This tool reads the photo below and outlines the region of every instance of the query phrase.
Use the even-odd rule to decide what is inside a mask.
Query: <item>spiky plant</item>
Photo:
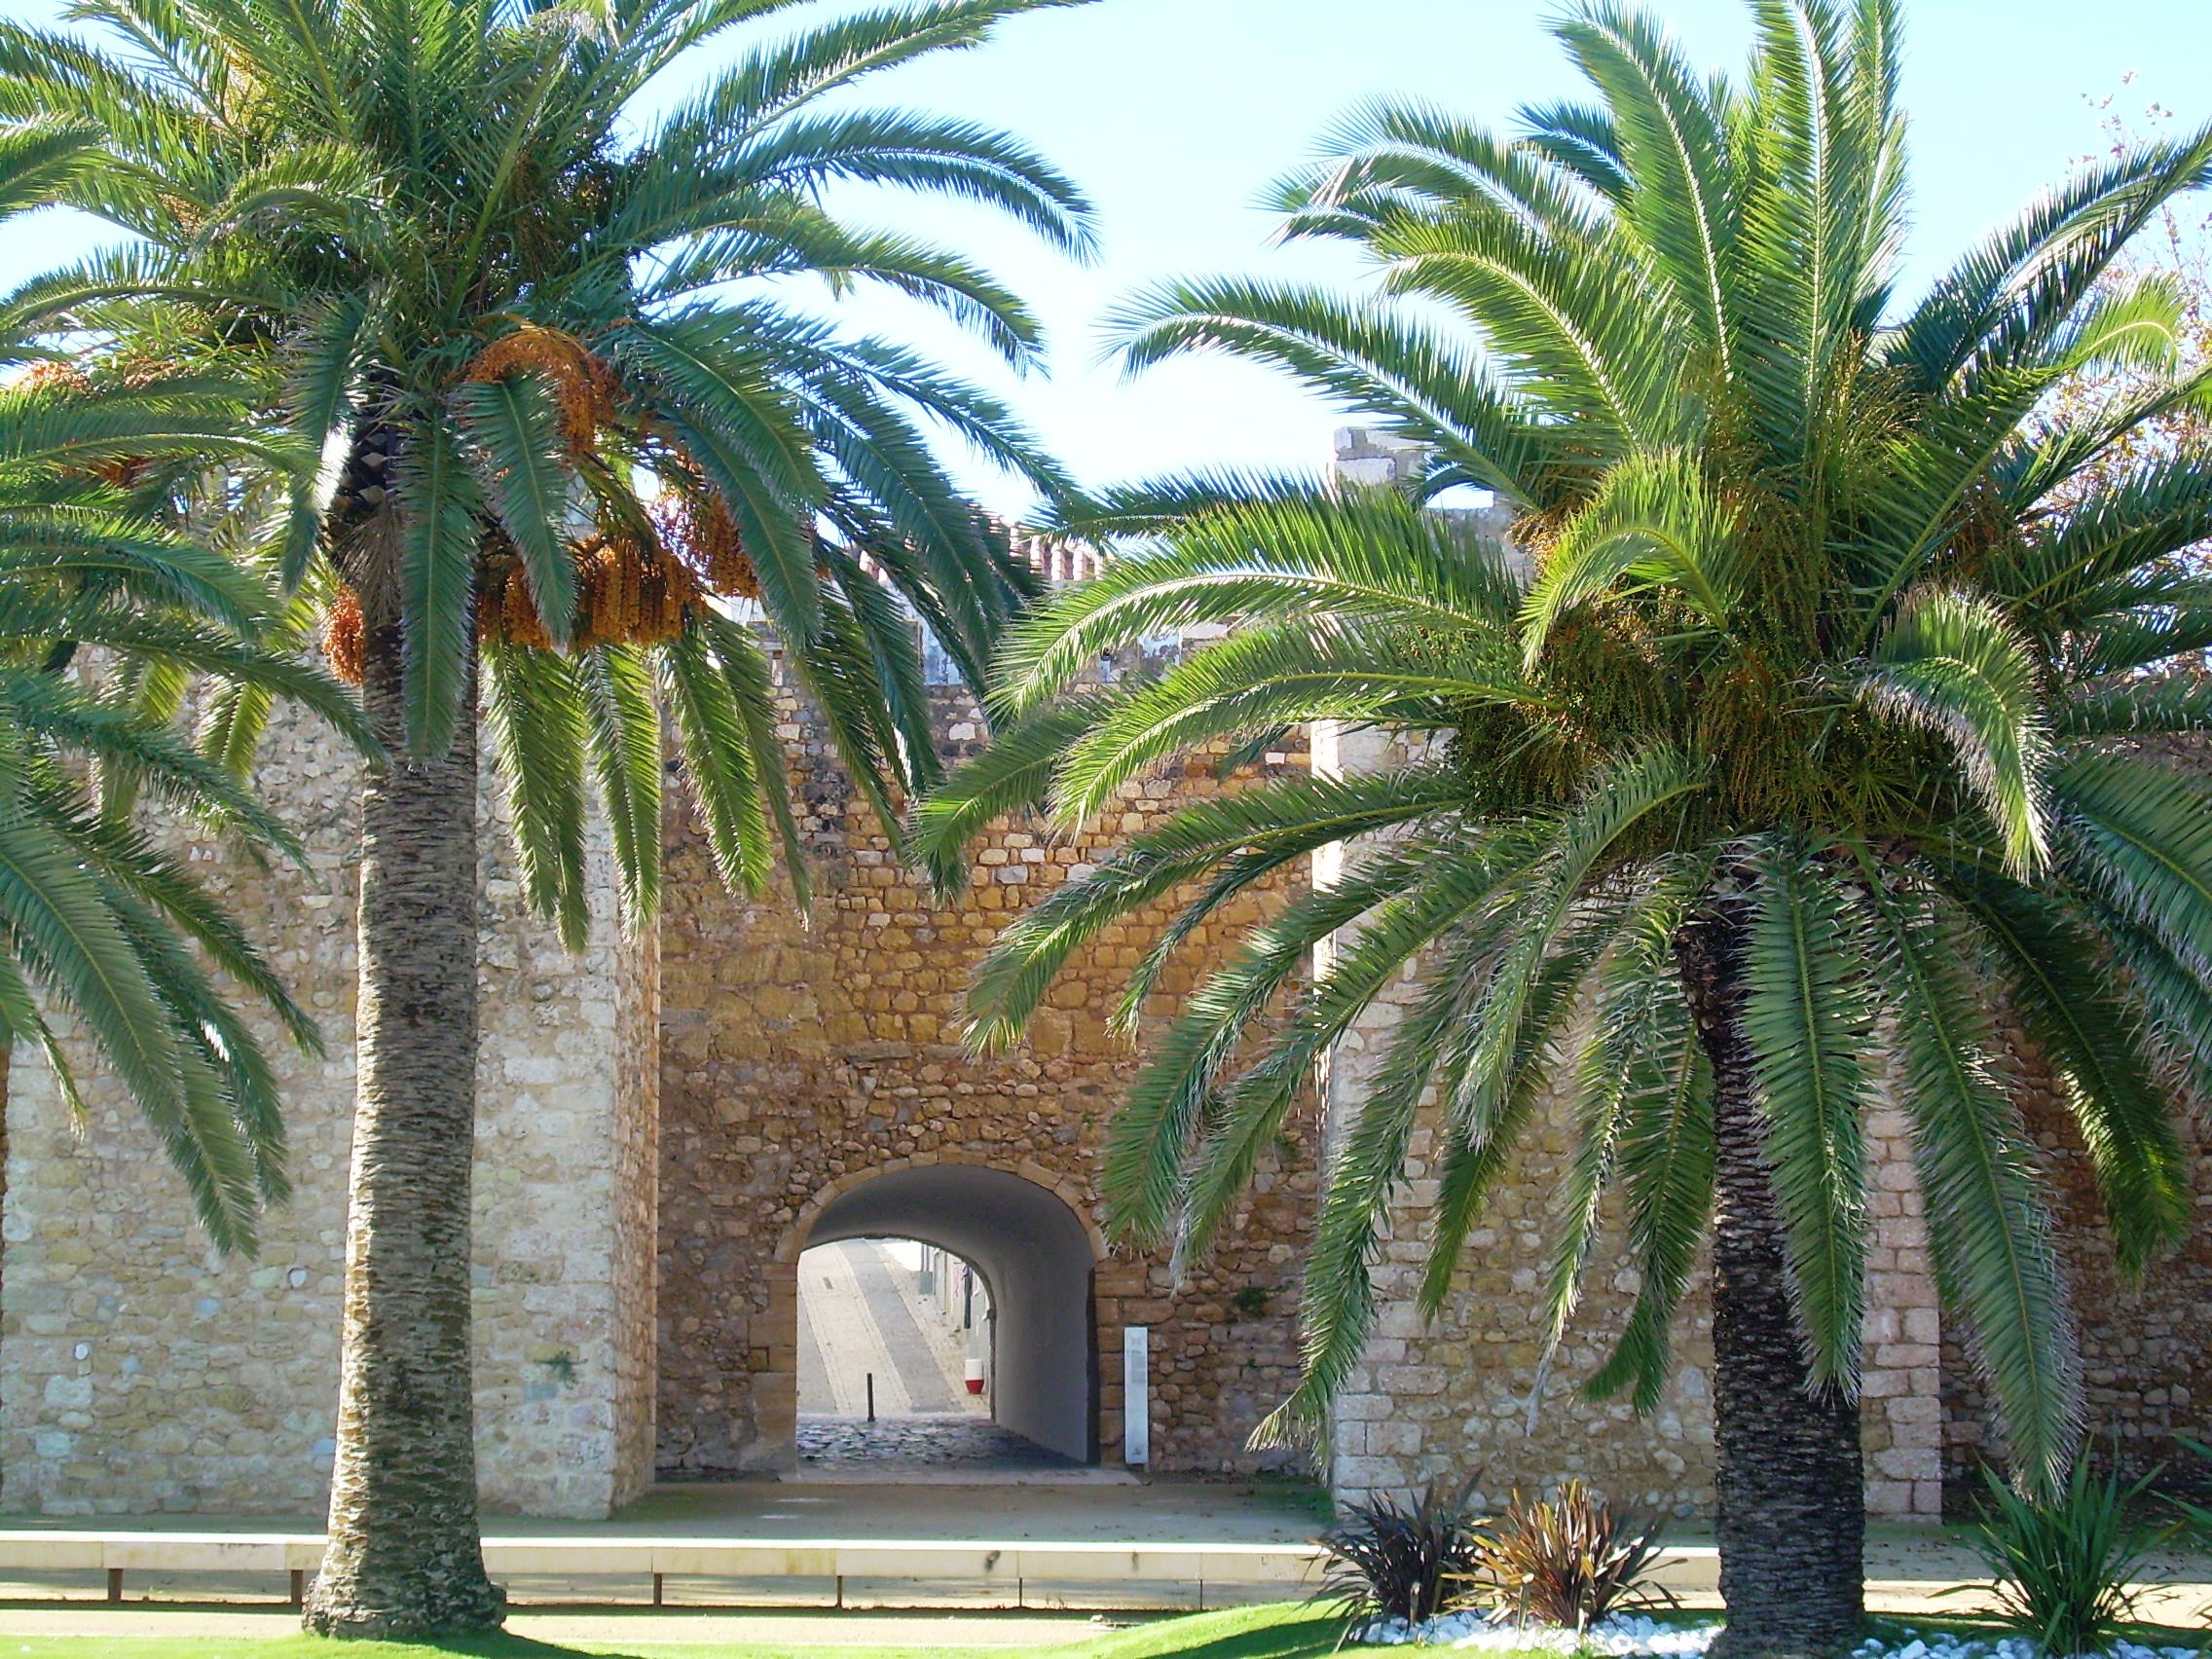
[[[1433,1485],[1407,1502],[1386,1492],[1347,1505],[1342,1518],[1317,1539],[1328,1563],[1314,1599],[1335,1606],[1349,1620],[1347,1634],[1362,1634],[1393,1621],[1417,1628],[1452,1610],[1475,1596],[1479,1530],[1487,1523],[1471,1508],[1472,1482],[1453,1495]]]
[[[254,944],[187,867],[153,839],[129,809],[139,796],[256,852],[300,857],[298,841],[263,804],[174,728],[177,695],[194,679],[211,693],[295,698],[365,741],[365,724],[344,689],[283,649],[272,598],[251,573],[179,532],[180,513],[213,460],[256,466],[282,457],[245,435],[240,387],[212,379],[56,361],[28,339],[0,339],[0,1051],[19,1041],[42,1051],[71,1111],[85,1111],[66,1050],[48,1015],[64,1009],[145,1117],[185,1184],[201,1223],[218,1250],[253,1252],[261,1206],[285,1197],[284,1136],[271,1060],[238,1000],[259,1004],[300,1048],[319,1053],[320,1036]],[[45,203],[88,162],[93,135],[83,128],[0,128],[0,218]]]
[[[979,1038],[1012,1040],[1071,952],[1147,903],[1188,903],[1133,977],[1127,1020],[1198,921],[1330,842],[1352,843],[1343,874],[1258,924],[1177,1009],[1117,1120],[1105,1178],[1119,1235],[1202,1254],[1331,1045],[1410,970],[1419,986],[1363,1094],[1339,1117],[1304,1286],[1305,1379],[1265,1437],[1317,1425],[1365,1346],[1377,1305],[1370,1270],[1424,1111],[1437,1131],[1424,1308],[1433,1313],[1549,1088],[1565,1092],[1574,1128],[1538,1319],[1556,1344],[1611,1204],[1641,1284],[1615,1353],[1586,1385],[1654,1407],[1670,1374],[1669,1334],[1707,1229],[1713,1237],[1718,1530],[1730,1655],[1820,1653],[1849,1641],[1862,1619],[1859,1382],[1871,1209],[1865,1119],[1884,1100],[1908,1114],[1940,1287],[2001,1404],[2012,1472],[2031,1491],[2062,1479],[2081,1430],[2079,1371],[2035,1154],[2009,1088],[2000,996],[2059,1075],[2128,1272],[2139,1272],[2190,1220],[2174,1089],[2212,1083],[2212,787],[2167,755],[2212,721],[2197,656],[2212,640],[2212,586],[2185,550],[2212,532],[2212,456],[2163,448],[2093,485],[2097,461],[2207,382],[2174,369],[2175,295],[2161,280],[2108,281],[2115,257],[2166,202],[2212,177],[2212,135],[2133,150],[2050,192],[1907,303],[1892,290],[1906,175],[1892,0],[1755,0],[1756,46],[1741,79],[1705,76],[1644,14],[1592,0],[1556,28],[1594,97],[1530,111],[1504,136],[1430,108],[1375,108],[1284,195],[1289,235],[1348,240],[1381,275],[1373,300],[1236,279],[1172,287],[1131,308],[1129,361],[1213,349],[1284,369],[1423,447],[1431,459],[1404,491],[1198,479],[1107,500],[1089,528],[1152,537],[1014,630],[993,694],[1012,728],[927,804],[925,846],[944,885],[964,878],[964,845],[992,817],[1034,799],[1073,826],[1138,775],[1194,747],[1313,720],[1375,728],[1398,747],[1384,770],[1275,782],[1188,810],[1058,889],[1002,934],[971,995]],[[1155,679],[1067,697],[1082,664],[1149,634],[1217,622],[1235,629]],[[2117,359],[2152,373],[2143,394],[2079,421],[2040,413],[2071,376]],[[1458,485],[1495,493],[1524,560],[1423,504]]]
[[[1656,1527],[1617,1513],[1579,1480],[1568,1480],[1550,1495],[1526,1499],[1516,1491],[1501,1515],[1477,1530],[1472,1572],[1496,1620],[1569,1630],[1580,1636],[1614,1613],[1666,1597],[1649,1579],[1662,1556]]]
[[[664,717],[721,875],[757,893],[781,857],[803,887],[764,645],[730,608],[756,601],[865,793],[879,807],[935,775],[914,618],[973,676],[1029,583],[954,490],[924,438],[934,424],[1050,489],[1061,481],[999,405],[902,347],[851,336],[792,300],[791,283],[881,284],[949,313],[1019,362],[1038,340],[1023,305],[970,260],[916,240],[854,228],[825,206],[825,191],[849,180],[985,203],[1070,251],[1087,245],[1087,209],[1069,183],[1030,151],[975,122],[858,107],[844,94],[880,70],[979,42],[1004,18],[1058,0],[945,0],[830,13],[784,0],[82,0],[70,34],[0,23],[0,113],[68,116],[103,130],[102,158],[67,193],[134,240],[16,296],[16,313],[47,328],[132,330],[157,307],[180,335],[274,365],[273,411],[298,442],[335,454],[335,488],[299,503],[280,559],[289,585],[325,567],[332,659],[354,673],[392,759],[363,793],[357,1105],[330,1546],[307,1615],[313,1628],[397,1634],[486,1627],[502,1616],[479,1551],[470,1389],[469,1198],[476,1025],[478,709],[512,808],[528,899],[580,942],[587,790],[606,802],[626,922],[643,923],[658,903]],[[643,101],[711,47],[738,49],[673,108]]]
[[[2142,1575],[2153,1553],[2176,1529],[2149,1524],[2136,1513],[2155,1484],[2156,1473],[2129,1483],[2117,1469],[2096,1475],[2083,1456],[2055,1493],[2029,1495],[2014,1491],[1990,1470],[1983,1469],[1989,1509],[1977,1528],[1975,1544],[1992,1575],[1991,1589],[2002,1623],[2033,1641],[2040,1653],[2067,1658],[2110,1652],[2135,1615],[2134,1582]]]

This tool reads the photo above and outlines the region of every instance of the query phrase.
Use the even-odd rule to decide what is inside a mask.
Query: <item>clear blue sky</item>
[[[1088,483],[1198,464],[1307,466],[1324,458],[1336,413],[1261,372],[1208,359],[1168,365],[1128,386],[1098,362],[1098,320],[1121,295],[1168,276],[1237,270],[1349,277],[1339,257],[1269,247],[1270,219],[1253,205],[1262,185],[1306,155],[1318,134],[1348,108],[1379,93],[1428,97],[1503,125],[1517,104],[1575,92],[1575,78],[1544,32],[1547,0],[1099,0],[1095,5],[1016,19],[986,49],[910,67],[871,83],[871,97],[986,118],[1035,142],[1086,186],[1102,210],[1103,258],[1079,270],[977,214],[935,205],[920,217],[871,198],[852,205],[879,221],[931,231],[995,267],[1034,301],[1052,332],[1051,374],[1013,381],[980,352],[893,300],[855,307],[856,322],[917,340],[1000,388]],[[2113,92],[2135,115],[2155,99],[2191,124],[2212,118],[2212,0],[1906,0],[1905,99],[1913,124],[1915,227],[1908,275],[1921,280],[2099,143],[2089,100]],[[1746,51],[1750,29],[1741,0],[1653,0],[1700,62],[1734,66]],[[67,246],[67,229],[49,220],[0,236],[0,284],[12,283]],[[0,15],[46,18],[58,9],[45,0],[0,0]],[[998,508],[1018,508],[1020,493],[977,476],[974,484]]]

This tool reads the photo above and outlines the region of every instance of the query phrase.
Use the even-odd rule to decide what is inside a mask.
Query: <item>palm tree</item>
[[[822,193],[853,181],[988,204],[1072,252],[1088,245],[1087,208],[1071,186],[1028,150],[972,122],[856,107],[844,93],[867,76],[931,53],[975,46],[1003,18],[1057,0],[945,0],[840,15],[759,42],[669,108],[645,92],[736,27],[795,10],[792,0],[612,0],[591,8],[510,0],[91,0],[106,45],[15,26],[0,28],[0,111],[61,114],[101,128],[107,161],[71,194],[136,240],[18,298],[45,325],[95,323],[118,298],[175,306],[234,351],[258,343],[281,365],[285,429],[338,457],[328,497],[300,513],[281,570],[296,584],[319,564],[336,590],[324,633],[335,664],[355,676],[393,762],[371,773],[362,800],[358,1087],[330,1544],[307,1616],[315,1630],[391,1635],[494,1626],[503,1615],[478,1547],[469,1355],[469,1191],[473,1114],[478,703],[514,813],[519,864],[532,903],[581,941],[587,777],[606,802],[628,924],[646,922],[657,904],[664,711],[721,875],[758,892],[781,855],[804,888],[762,641],[730,610],[756,608],[876,808],[935,776],[914,618],[977,681],[993,636],[1032,585],[951,485],[925,439],[938,426],[1049,490],[1062,483],[996,403],[903,348],[840,332],[792,302],[793,280],[882,284],[952,314],[1019,364],[1034,356],[1038,330],[1019,301],[957,254],[841,222]]]
[[[320,1036],[252,942],[189,871],[133,821],[129,805],[143,795],[257,854],[303,857],[294,835],[226,771],[178,734],[168,719],[188,681],[198,678],[212,698],[291,696],[366,742],[359,711],[336,683],[265,639],[276,624],[267,591],[244,568],[176,533],[174,506],[216,460],[270,462],[281,457],[241,434],[240,388],[204,375],[150,374],[96,353],[66,367],[19,336],[0,343],[0,1056],[18,1040],[41,1049],[71,1110],[83,1111],[68,1054],[40,1002],[66,1010],[145,1116],[186,1185],[205,1233],[220,1251],[253,1252],[261,1206],[285,1198],[284,1142],[274,1075],[262,1044],[222,980],[262,1006],[303,1050],[319,1052]],[[0,128],[0,217],[41,204],[87,162],[93,135],[68,127]],[[102,684],[84,673],[95,657],[110,667]]]
[[[1284,197],[1289,234],[1348,240],[1380,268],[1379,301],[1237,279],[1173,286],[1130,308],[1129,361],[1210,348],[1285,369],[1427,449],[1405,491],[1189,479],[1101,501],[1088,528],[1153,537],[1014,630],[994,675],[1001,738],[924,806],[922,847],[946,887],[982,824],[1033,799],[1072,826],[1168,756],[1310,720],[1379,728],[1411,758],[1374,774],[1274,782],[1188,809],[1015,920],[972,987],[977,1036],[1012,1041],[1069,954],[1142,904],[1182,897],[1122,1008],[1133,1017],[1197,922],[1324,844],[1357,842],[1343,877],[1277,909],[1178,1007],[1118,1117],[1105,1176],[1120,1235],[1202,1253],[1318,1061],[1382,990],[1413,970],[1419,987],[1362,1098],[1340,1120],[1305,1282],[1305,1377],[1264,1435],[1316,1424],[1362,1349],[1376,1306],[1369,1269],[1419,1115],[1434,1110],[1439,1153],[1423,1302],[1432,1312],[1548,1088],[1567,1098],[1574,1131],[1541,1316],[1557,1341],[1609,1203],[1619,1208],[1641,1288],[1613,1355],[1587,1386],[1654,1406],[1669,1370],[1669,1332],[1708,1227],[1713,1240],[1718,1526],[1730,1655],[1829,1652],[1862,1619],[1858,1386],[1869,1213],[1864,1116],[1882,1098],[1909,1113],[1940,1282],[2001,1401],[2014,1477],[2046,1488],[2076,1451],[2082,1395],[2035,1157],[1998,1068],[2000,995],[2059,1072],[2126,1267],[2139,1272],[2189,1220],[2174,1092],[2212,1085],[2212,787],[2169,763],[2163,738],[2212,725],[2204,680],[2164,673],[2212,645],[2212,586],[2181,551],[2212,533],[2212,456],[2153,445],[2110,475],[2095,466],[2208,382],[2173,366],[2176,296],[2165,282],[2107,280],[2114,257],[2167,200],[2212,177],[2212,134],[2133,151],[2040,200],[1904,308],[1891,293],[1905,184],[1891,0],[1756,0],[1756,47],[1742,82],[1707,78],[1641,13],[1592,0],[1556,26],[1595,97],[1526,112],[1507,137],[1426,108],[1373,108]],[[1153,679],[1067,695],[1094,654],[1193,623],[1238,627]],[[2120,359],[2157,373],[2139,395],[2077,419],[2046,419],[2046,395],[2082,370]],[[1435,498],[1460,486],[1495,493],[1526,560],[1478,542]]]

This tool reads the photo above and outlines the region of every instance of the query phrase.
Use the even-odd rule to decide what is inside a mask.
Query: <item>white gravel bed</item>
[[[1494,1623],[1483,1612],[1471,1610],[1450,1614],[1415,1627],[1397,1619],[1364,1633],[1362,1641],[1382,1645],[1416,1644],[1484,1652],[1529,1652],[1601,1656],[1604,1659],[1668,1659],[1706,1654],[1721,1629],[1720,1623],[1668,1624],[1641,1615],[1620,1615],[1604,1621],[1582,1636],[1558,1627],[1518,1628]],[[1972,1637],[1942,1631],[1923,1636],[1906,1630],[1892,1639],[1868,1639],[1853,1650],[1854,1659],[2050,1659],[2039,1645],[2025,1638]],[[2200,1649],[2180,1646],[2160,1648],[2123,1641],[2114,1647],[2110,1659],[2205,1659]]]
[[[1579,1637],[1563,1627],[1518,1627],[1494,1623],[1482,1611],[1465,1610],[1413,1626],[1397,1619],[1364,1633],[1364,1641],[1394,1646],[1408,1643],[1480,1651],[1604,1655],[1611,1659],[1668,1659],[1706,1653],[1721,1628],[1718,1622],[1684,1625],[1664,1624],[1645,1616],[1628,1614],[1608,1618]]]
[[[1942,1631],[1923,1638],[1909,1634],[1896,1641],[1869,1640],[1853,1650],[1857,1659],[2048,1659],[2046,1649],[2025,1637],[1997,1638],[1963,1636]],[[2110,1651],[2108,1659],[2204,1659],[2199,1648],[2179,1646],[2159,1648],[2121,1639]]]

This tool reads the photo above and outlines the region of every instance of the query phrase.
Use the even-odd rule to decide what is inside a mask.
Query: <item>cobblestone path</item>
[[[960,1338],[912,1293],[913,1272],[875,1240],[851,1240],[807,1251],[801,1262],[797,1449],[803,1473],[944,1471],[997,1473],[1076,1467],[1076,1462],[992,1421],[989,1401],[965,1392]],[[866,1420],[867,1378],[873,1373],[876,1421]]]
[[[878,1419],[873,1423],[848,1417],[800,1417],[796,1431],[801,1473],[828,1473],[860,1470],[886,1473],[943,1470],[1000,1473],[1079,1467],[1075,1461],[990,1421],[970,1416],[915,1416]]]

